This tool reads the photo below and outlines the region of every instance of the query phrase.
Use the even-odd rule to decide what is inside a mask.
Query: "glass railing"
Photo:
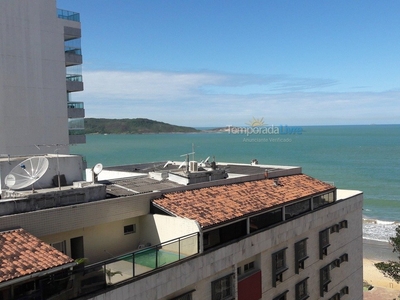
[[[67,74],[66,76],[66,80],[69,81],[78,82],[82,82],[83,80],[82,75]]]
[[[73,108],[84,109],[84,102],[74,102],[70,101],[72,102],[67,102],[67,107],[69,108]]]
[[[80,22],[80,14],[76,12],[69,11],[61,9],[57,9],[57,12],[58,18],[63,19],[79,22]]]
[[[82,51],[81,48],[67,47],[66,45],[64,48],[65,53],[69,54],[82,55]]]
[[[153,246],[146,247],[139,249],[134,252],[111,259],[85,267],[79,276],[75,276],[74,284],[78,284],[77,289],[81,292],[77,296],[100,290],[112,285],[135,278],[136,276],[153,271],[183,259],[199,253],[198,233],[195,233]]]
[[[84,118],[69,118],[68,121],[68,129],[71,130],[83,130],[84,128]]]

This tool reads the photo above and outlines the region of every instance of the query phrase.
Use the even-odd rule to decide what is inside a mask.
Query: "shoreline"
[[[385,261],[391,260],[398,261],[399,259],[396,253],[393,253],[393,247],[387,242],[376,241],[374,240],[363,239],[363,281],[375,287],[379,287],[394,290],[400,291],[400,285],[393,280],[389,278],[384,276],[374,265],[375,263]]]

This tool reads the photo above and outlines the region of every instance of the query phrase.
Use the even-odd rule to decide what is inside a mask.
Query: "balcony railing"
[[[67,81],[78,82],[82,82],[83,80],[82,75],[68,74],[66,75],[66,79]]]
[[[67,104],[68,108],[71,108],[84,109],[84,102],[76,102],[68,101]]]
[[[80,22],[80,14],[76,12],[69,11],[61,9],[57,9],[57,12],[58,18],[63,19],[79,22]]]
[[[129,281],[140,275],[152,272],[160,268],[187,258],[199,253],[199,233],[194,233],[152,246],[142,248],[130,253],[87,266],[78,265],[72,270],[63,271],[58,274],[44,276],[38,280],[46,285],[38,284],[39,290],[35,291],[43,298],[39,299],[55,299],[56,295],[58,299],[72,299],[86,295],[91,293],[104,291],[111,286]]]

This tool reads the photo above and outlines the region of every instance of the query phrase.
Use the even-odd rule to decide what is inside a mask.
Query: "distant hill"
[[[92,118],[85,118],[84,122],[85,124],[85,133],[88,134],[94,133],[103,134],[128,134],[151,133],[176,133],[195,132],[199,132],[199,130],[190,127],[178,126],[165,123],[143,118],[129,119],[114,119]]]

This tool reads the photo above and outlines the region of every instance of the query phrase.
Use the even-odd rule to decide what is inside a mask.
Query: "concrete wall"
[[[51,146],[38,149],[35,145],[69,144],[66,94],[64,39],[64,30],[62,24],[58,21],[55,0],[1,0],[0,5],[0,127],[0,154],[23,155],[53,153],[58,146]],[[69,147],[63,147],[59,153],[69,153]]]
[[[350,292],[349,299],[356,300],[361,300],[363,296],[362,285],[362,204],[363,198],[361,192],[353,191],[345,196],[351,198],[290,221],[266,231],[251,236],[238,242],[208,253],[199,256],[141,279],[92,298],[97,300],[114,299],[126,300],[131,299],[168,299],[194,289],[193,300],[211,299],[211,282],[236,271],[236,267],[251,258],[260,255],[262,278],[262,299],[271,299],[278,295],[282,292],[288,290],[288,299],[295,299],[295,284],[308,277],[308,288],[311,299],[319,299],[319,270],[341,254],[348,253],[349,261],[331,271],[332,281],[329,285],[329,289],[324,298],[328,299],[343,287],[348,285]],[[284,281],[275,288],[272,287],[271,258],[272,253],[287,246],[286,254],[288,270],[284,274]],[[330,246],[328,250],[328,256],[321,260],[319,258],[319,231],[344,220],[348,220],[348,227],[330,235]],[[294,272],[294,243],[308,236],[308,258],[305,264],[305,270],[301,270],[299,275]],[[339,199],[343,198],[341,191],[338,191]]]
[[[92,226],[61,233],[39,237],[45,242],[49,244],[64,241],[66,241],[67,251],[67,255],[71,255],[70,239],[81,236],[83,237],[84,249],[84,255],[88,260],[88,264],[95,263],[115,256],[134,251],[138,246],[140,238],[141,226],[139,218],[130,218],[114,222],[104,223],[96,226]],[[136,233],[124,234],[124,226],[134,224],[136,225]]]
[[[49,166],[45,174],[34,184],[34,188],[44,188],[55,187],[52,181],[53,177],[57,175],[58,171],[65,176],[68,185],[72,185],[74,182],[83,180],[83,174],[84,170],[83,161],[81,156],[73,155],[61,155],[52,154],[44,156],[49,160]],[[28,157],[13,157],[9,162],[8,159],[4,158],[0,160],[0,189],[9,189],[5,186],[4,181],[5,177],[11,172],[13,168],[17,166]],[[31,186],[28,187],[20,190],[30,190]]]
[[[173,240],[180,237],[195,233],[200,231],[198,224],[194,221],[177,217],[173,217],[161,215],[149,215],[142,217],[143,231],[141,235],[147,239],[142,241],[142,244],[149,242],[153,245]],[[176,242],[168,245],[164,245],[164,250],[177,253],[179,252],[185,255],[191,255],[198,252],[198,237],[196,235],[195,237],[184,240],[179,244]]]

